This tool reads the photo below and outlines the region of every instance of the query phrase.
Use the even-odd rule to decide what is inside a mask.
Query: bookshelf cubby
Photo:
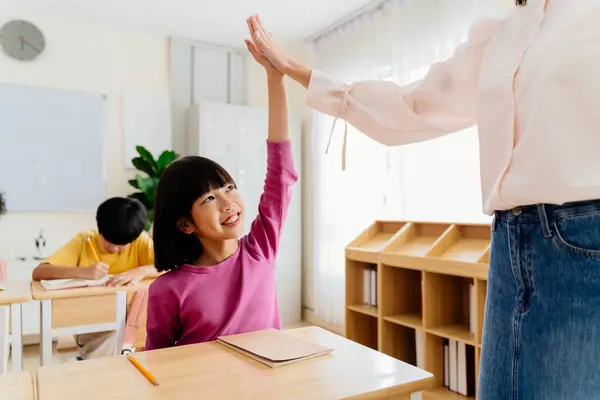
[[[470,327],[470,321],[471,313],[469,289],[470,285],[474,285],[473,279],[436,273],[424,272],[424,293],[423,300],[426,318],[424,321],[424,327],[433,333],[440,335],[447,338],[462,341],[469,344],[475,345],[475,329],[471,334]]]
[[[369,315],[348,309],[346,312],[346,316],[347,338],[375,350],[378,350],[378,319]]]
[[[417,365],[417,349],[416,338],[417,330],[386,321],[384,321],[382,325],[382,352],[395,358],[413,365]],[[417,332],[421,335],[421,330]]]
[[[386,321],[415,329],[423,329],[422,308],[422,298],[421,287],[422,273],[421,271],[388,266],[382,264],[380,268],[382,275],[381,285],[382,299],[381,303],[382,317]]]
[[[423,400],[476,399],[458,394],[444,387],[444,344],[451,340],[462,343],[476,367],[469,374],[469,380],[476,382],[481,349],[483,317],[486,294],[491,235],[489,224],[465,224],[398,221],[376,221],[346,247],[346,334],[347,338],[433,373],[436,378],[433,388],[422,393]],[[368,301],[365,268],[376,270],[376,282],[369,287],[376,292],[376,301]]]

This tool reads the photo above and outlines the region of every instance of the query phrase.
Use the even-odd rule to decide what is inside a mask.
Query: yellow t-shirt
[[[86,242],[86,237],[90,237],[100,260],[109,266],[109,274],[118,274],[141,266],[154,265],[153,241],[145,231],[124,250],[118,253],[112,254],[106,252],[100,242],[100,234],[96,231],[86,231],[78,234],[70,241],[64,245],[53,254],[43,261],[46,263],[61,266],[86,267],[94,264],[96,260],[90,246]]]

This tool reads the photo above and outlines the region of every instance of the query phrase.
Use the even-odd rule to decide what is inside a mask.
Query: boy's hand
[[[251,40],[246,39],[245,42],[248,50],[255,60],[264,67],[269,77],[283,77],[284,74],[274,67],[265,56],[258,51],[254,44]]]
[[[132,285],[138,283],[146,277],[146,276],[140,268],[136,268],[113,276],[107,281],[106,285],[112,287],[119,286]]]
[[[99,262],[88,267],[80,268],[80,275],[82,279],[86,279],[91,280],[99,279],[104,277],[108,274],[109,266],[106,264]]]

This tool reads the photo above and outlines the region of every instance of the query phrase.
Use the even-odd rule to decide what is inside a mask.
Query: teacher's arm
[[[452,57],[445,61],[434,64],[424,78],[409,85],[402,86],[386,81],[364,81],[345,86],[320,71],[308,68],[289,57],[279,49],[271,34],[266,32],[257,16],[247,19],[252,39],[273,65],[308,89],[307,105],[316,110],[332,116],[344,119],[365,134],[385,145],[392,146],[424,141],[468,128],[476,124],[476,111],[479,74],[484,54],[490,40],[500,21],[496,19],[481,20],[474,24],[470,31],[468,41],[458,47]]]

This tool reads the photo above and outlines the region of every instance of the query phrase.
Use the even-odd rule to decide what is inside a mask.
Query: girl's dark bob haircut
[[[173,162],[163,173],[158,182],[155,199],[155,210],[153,231],[155,266],[158,271],[167,271],[179,268],[182,264],[193,263],[202,254],[202,246],[200,242],[194,235],[186,234],[180,231],[177,224],[180,219],[184,217],[191,218],[191,210],[194,202],[200,197],[210,191],[235,183],[230,174],[219,164],[207,158],[196,156],[189,156]]]

